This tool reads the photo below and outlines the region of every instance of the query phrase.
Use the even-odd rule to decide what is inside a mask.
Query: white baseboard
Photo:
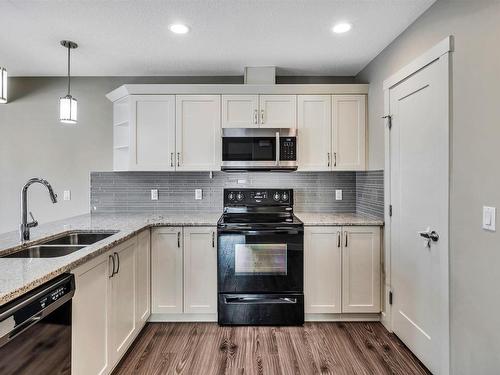
[[[217,322],[217,314],[191,314],[177,313],[173,314],[159,313],[153,313],[149,318],[148,322]]]
[[[352,321],[350,322],[365,321],[381,321],[380,313],[353,314],[355,313],[331,314],[327,313],[321,314],[305,314],[305,322],[347,322]]]

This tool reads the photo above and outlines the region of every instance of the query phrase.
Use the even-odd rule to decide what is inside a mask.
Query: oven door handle
[[[283,297],[232,297],[224,296],[224,304],[297,304],[297,298]]]
[[[219,229],[218,235],[231,234],[240,234],[249,236],[260,235],[279,235],[284,234],[293,235],[297,235],[302,234],[303,230],[296,229],[290,230],[292,229],[283,229],[261,230],[255,230],[239,228],[240,229],[229,229],[223,228],[225,229]]]

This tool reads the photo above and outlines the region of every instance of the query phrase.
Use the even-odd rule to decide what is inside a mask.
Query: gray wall
[[[0,128],[2,132],[0,139],[0,233],[17,229],[19,221],[19,190],[29,177],[38,176],[47,178],[53,185],[60,197],[60,201],[54,205],[50,202],[48,195],[41,186],[32,186],[29,200],[30,208],[40,223],[46,222],[88,212],[89,204],[89,172],[99,170],[112,170],[112,105],[103,95],[125,83],[243,83],[243,76],[232,76],[228,77],[97,77],[73,78],[72,93],[78,100],[79,108],[79,124],[74,127],[61,125],[58,121],[58,97],[65,95],[66,82],[64,78],[49,77],[43,78],[9,78],[9,104],[0,105]],[[344,83],[353,81],[353,77],[277,77],[277,83]],[[69,189],[72,193],[71,201],[62,201],[62,192]]]
[[[500,177],[498,165],[500,158],[500,92],[500,76],[499,72],[500,52],[498,46],[500,35],[500,1],[475,1],[439,0],[366,67],[356,78],[361,82],[370,82],[369,105],[369,160],[370,168],[383,168],[383,124],[380,117],[383,113],[382,81],[448,35],[454,35],[455,49],[452,56],[453,72],[453,109],[452,146],[450,262],[451,292],[451,357],[453,374],[498,374],[500,370],[500,241],[497,233],[482,231],[481,226],[483,205],[500,206]]]

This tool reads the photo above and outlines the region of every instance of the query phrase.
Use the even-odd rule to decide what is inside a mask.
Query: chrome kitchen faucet
[[[47,187],[51,199],[53,203],[57,203],[57,196],[54,192],[51,185],[47,180],[39,178],[32,178],[26,182],[22,189],[21,194],[21,215],[20,234],[20,238],[21,242],[28,241],[30,238],[30,228],[35,227],[39,224],[34,218],[31,212],[29,212],[32,220],[31,222],[28,222],[27,195],[29,186],[30,186],[34,183],[38,183],[42,184]]]

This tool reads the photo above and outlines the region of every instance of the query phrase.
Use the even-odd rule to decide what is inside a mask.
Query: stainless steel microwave
[[[293,171],[297,169],[297,138],[295,129],[236,129],[233,128],[229,129],[223,129],[222,146],[222,171],[240,171],[244,170],[263,171],[271,171],[275,170],[284,171]]]

